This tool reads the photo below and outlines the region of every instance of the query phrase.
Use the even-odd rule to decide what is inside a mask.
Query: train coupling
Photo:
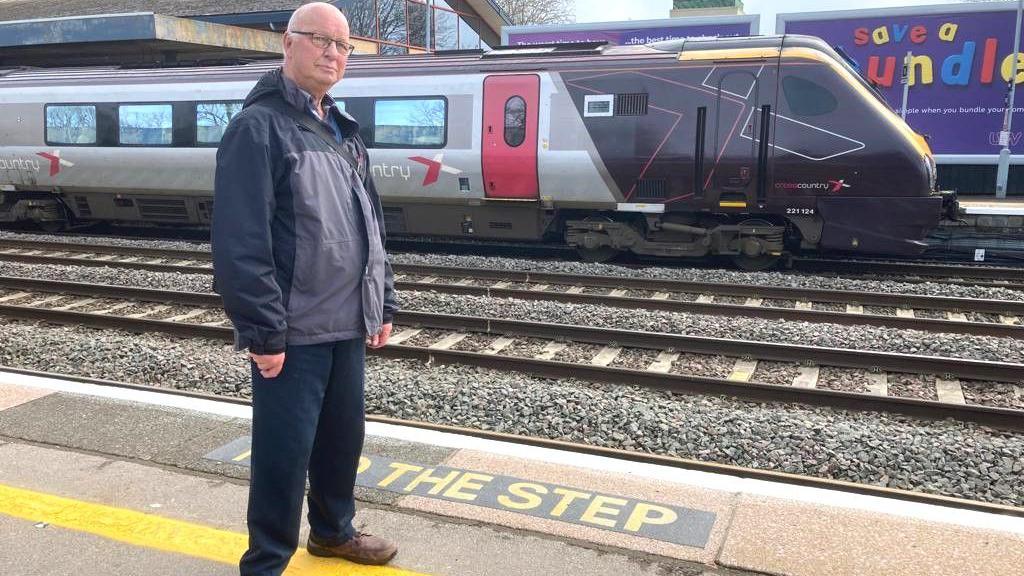
[[[942,212],[944,219],[956,221],[963,219],[964,214],[961,213],[961,209],[958,202],[956,190],[946,190],[944,191],[939,191],[939,194],[942,198]]]

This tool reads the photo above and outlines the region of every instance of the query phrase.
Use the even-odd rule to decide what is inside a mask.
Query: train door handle
[[[493,134],[493,126],[488,125],[488,132],[489,134]]]
[[[494,181],[489,181],[488,185],[489,185],[490,190],[492,190],[493,191],[495,187]]]

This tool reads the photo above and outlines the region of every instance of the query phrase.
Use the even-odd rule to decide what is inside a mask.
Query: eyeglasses
[[[356,47],[341,40],[336,40],[324,35],[318,33],[303,31],[293,31],[291,30],[287,33],[294,34],[304,35],[309,37],[314,46],[325,50],[333,43],[339,53],[347,55],[351,54]]]

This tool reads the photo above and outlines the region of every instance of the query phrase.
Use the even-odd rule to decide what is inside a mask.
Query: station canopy
[[[198,0],[189,2],[164,0],[155,2],[60,0],[41,2],[34,0],[0,0],[0,68],[82,66],[155,66],[228,63],[262,59],[278,59],[282,57],[280,31],[293,10],[303,2],[258,0],[243,2]],[[467,21],[474,23],[481,39],[491,45],[499,43],[501,27],[508,19],[492,0],[449,0],[444,4],[475,15]]]

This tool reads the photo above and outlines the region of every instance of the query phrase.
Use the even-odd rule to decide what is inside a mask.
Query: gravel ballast
[[[1024,493],[1018,481],[1024,471],[1024,436],[953,421],[922,421],[900,416],[788,405],[752,403],[711,396],[683,396],[633,387],[594,384],[572,380],[557,381],[465,366],[427,366],[417,361],[369,358],[367,364],[367,408],[370,413],[614,447],[915,490],[1019,506],[1024,505]],[[2,365],[245,397],[249,395],[249,368],[244,355],[219,342],[15,322],[4,324],[0,352]]]
[[[26,264],[0,261],[0,275],[24,278],[31,278],[133,287],[139,287],[188,292],[212,292],[212,275],[171,273],[102,266],[66,266],[47,264]]]

